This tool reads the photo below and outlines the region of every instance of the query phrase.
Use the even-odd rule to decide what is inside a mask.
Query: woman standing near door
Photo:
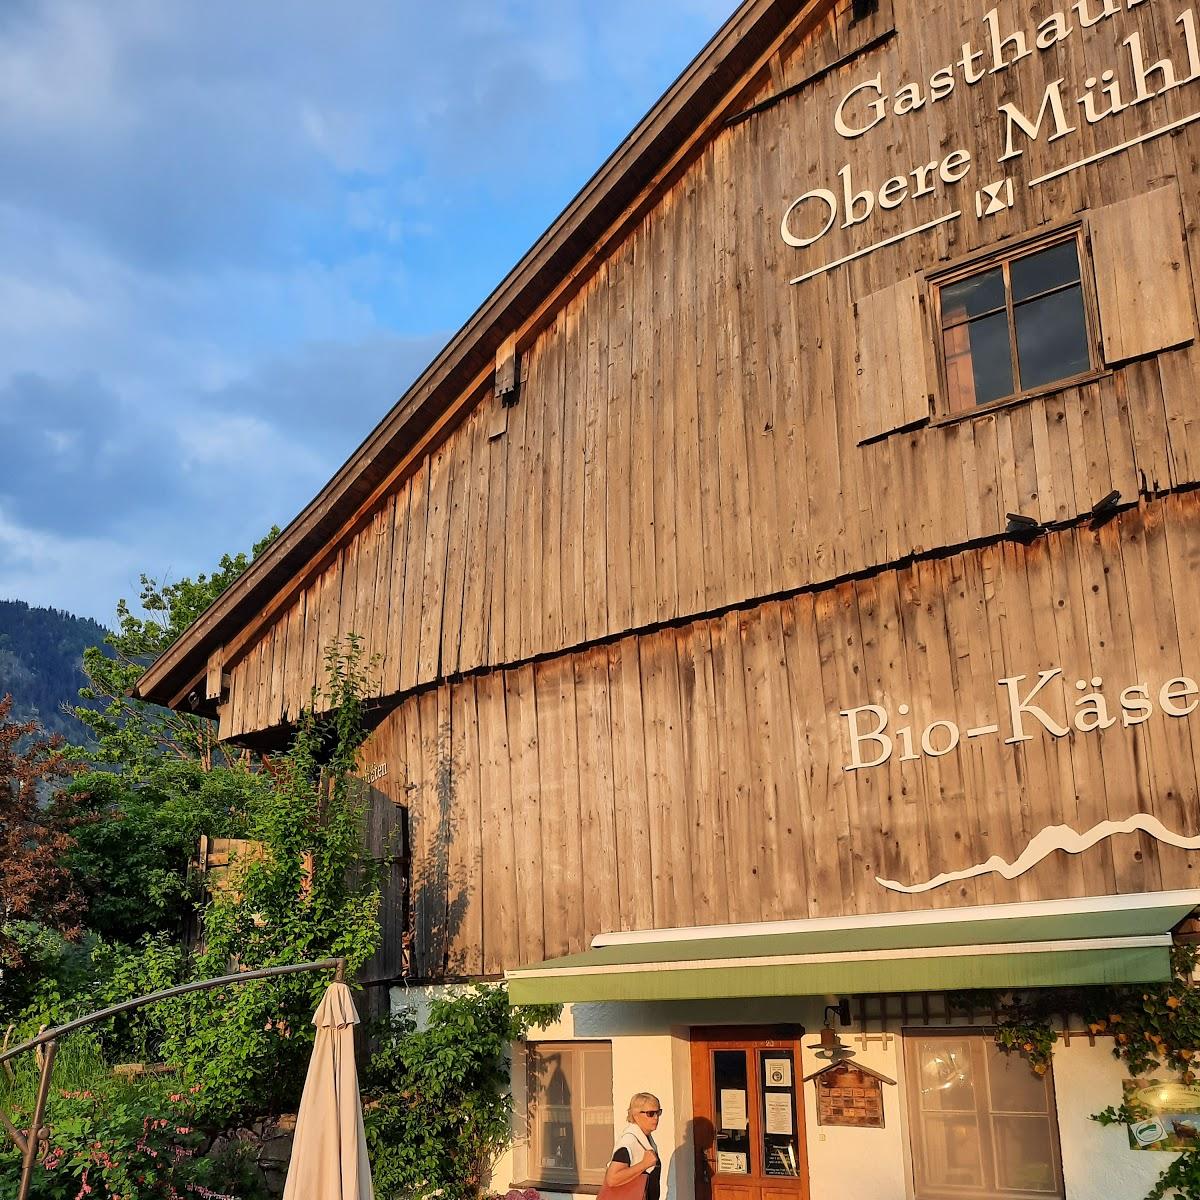
[[[653,1136],[662,1113],[661,1103],[653,1094],[642,1092],[631,1097],[627,1113],[628,1123],[619,1136],[606,1172],[601,1196],[603,1200],[659,1200],[661,1174],[657,1149]]]

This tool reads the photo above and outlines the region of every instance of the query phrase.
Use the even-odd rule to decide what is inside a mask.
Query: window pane
[[[1046,1078],[1037,1076],[1024,1056],[1016,1053],[1006,1054],[993,1044],[986,1047],[991,1107],[995,1112],[1022,1113],[1047,1113],[1049,1108],[1048,1084]]]
[[[975,1073],[967,1039],[947,1038],[921,1040],[917,1052],[918,1074],[916,1084],[922,1110],[972,1112],[976,1107]]]
[[[1010,264],[1010,277],[1014,303],[1070,282],[1077,282],[1080,278],[1077,244],[1074,238],[1041,251],[1015,260]]]
[[[945,331],[944,336],[945,357],[951,409],[961,411],[1013,394],[1013,384],[1007,315],[1004,311]]]
[[[750,1134],[748,1124],[748,1076],[746,1052],[741,1050],[712,1051],[717,1114],[715,1147],[717,1156],[716,1174],[750,1174]]]
[[[1023,390],[1033,388],[1086,372],[1090,366],[1082,292],[1079,286],[1022,304],[1015,311],[1019,366]]]
[[[993,1119],[998,1187],[1005,1190],[1053,1193],[1057,1191],[1053,1149],[1048,1121],[1045,1116],[1023,1116],[999,1115]]]
[[[923,1120],[924,1146],[924,1179],[929,1188],[982,1188],[986,1183],[977,1118],[973,1116],[946,1116],[926,1114]]]
[[[611,1110],[613,1104],[612,1067],[611,1050],[607,1045],[601,1048],[585,1050],[584,1069],[584,1093],[583,1104],[589,1107],[597,1107]]]
[[[1005,308],[1005,288],[1002,268],[997,268],[946,286],[941,289],[941,309],[943,326],[960,323],[970,318]]]
[[[603,1173],[613,1151],[614,1141],[614,1127],[610,1108],[608,1113],[587,1112],[584,1133],[583,1168],[585,1179],[589,1172]]]

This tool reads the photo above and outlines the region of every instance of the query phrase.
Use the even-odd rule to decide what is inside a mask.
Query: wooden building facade
[[[510,1167],[512,1177],[569,1193],[588,1190],[611,1145],[613,1115],[600,1097],[658,1086],[676,1151],[664,1154],[663,1197],[774,1200],[838,1193],[885,1198],[1140,1196],[1149,1160],[1085,1118],[1122,1095],[1103,1046],[1062,1054],[1053,1088],[1030,1089],[938,1000],[948,989],[1162,979],[1171,926],[1200,901],[1200,340],[1200,6],[1179,0],[748,0],[277,544],[143,677],[142,696],[217,716],[222,738],[267,743],[284,735],[320,681],[323,648],[353,632],[378,659],[375,727],[362,762],[386,812],[406,814],[412,872],[410,984],[510,977],[514,995],[570,1001],[565,1018],[516,1074],[530,1114]],[[797,1029],[822,1025],[825,1000],[849,999],[863,1068],[847,1088],[823,1076]],[[922,1079],[974,1079],[972,1097],[937,1109]]]

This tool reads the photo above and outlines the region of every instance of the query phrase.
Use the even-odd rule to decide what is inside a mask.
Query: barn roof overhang
[[[515,335],[519,347],[529,342],[590,274],[590,270],[652,200],[745,103],[782,40],[793,34],[804,13],[815,20],[833,0],[746,0],[397,403],[324,488],[238,580],[147,669],[134,689],[137,697],[174,708],[191,700],[191,708],[205,709],[203,678],[212,653],[242,637],[279,595],[292,592],[323,567],[340,541],[354,531],[415,460],[439,442],[492,383],[497,349]]]

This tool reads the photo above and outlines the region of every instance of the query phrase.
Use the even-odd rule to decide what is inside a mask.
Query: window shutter
[[[861,443],[928,420],[930,413],[927,338],[921,307],[920,281],[914,276],[859,300],[855,304],[857,327],[857,441]]]
[[[1104,360],[1110,365],[1190,342],[1195,338],[1195,308],[1177,186],[1172,184],[1098,210],[1089,218]]]

